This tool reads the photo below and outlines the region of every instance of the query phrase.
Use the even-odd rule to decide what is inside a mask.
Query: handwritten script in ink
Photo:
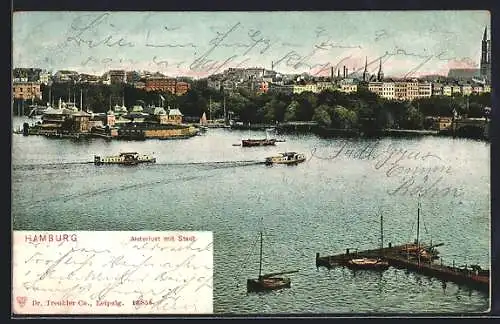
[[[208,314],[213,312],[213,241],[211,232],[81,232],[15,231],[13,235],[13,283],[12,306],[14,313],[19,314]]]
[[[459,186],[447,184],[446,180],[453,172],[451,165],[447,164],[445,159],[435,153],[429,152],[425,152],[397,147],[390,145],[383,148],[379,141],[358,143],[345,140],[331,150],[325,150],[321,152],[316,148],[313,148],[311,153],[312,157],[325,160],[340,160],[344,159],[368,161],[373,171],[382,172],[387,178],[395,179],[395,185],[386,191],[390,195],[441,197],[450,196],[456,198],[460,197],[464,195],[463,188]]]

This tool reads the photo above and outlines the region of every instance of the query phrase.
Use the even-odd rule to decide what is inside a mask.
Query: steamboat
[[[112,164],[135,165],[142,163],[156,163],[156,158],[151,155],[141,154],[134,152],[122,152],[117,155],[113,156],[109,156],[103,157],[96,155],[94,157],[94,165]]]

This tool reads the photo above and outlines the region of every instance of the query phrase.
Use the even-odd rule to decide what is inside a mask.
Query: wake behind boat
[[[141,163],[156,163],[156,158],[151,155],[141,154],[134,152],[123,152],[118,155],[112,156],[101,157],[97,155],[94,156],[94,165],[111,164],[135,165]]]

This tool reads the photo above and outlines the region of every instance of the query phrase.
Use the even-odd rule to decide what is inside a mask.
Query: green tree
[[[284,116],[284,121],[286,122],[291,121],[295,121],[296,119],[296,113],[300,105],[297,100],[293,100],[288,106],[286,109]]]
[[[346,129],[353,128],[357,123],[357,121],[358,117],[355,111],[353,111],[341,106],[337,106],[333,109],[332,120],[332,126],[336,127],[337,128]]]
[[[321,105],[316,108],[312,118],[312,120],[318,123],[319,125],[328,127],[332,124],[332,120],[330,116],[329,107],[326,105]]]

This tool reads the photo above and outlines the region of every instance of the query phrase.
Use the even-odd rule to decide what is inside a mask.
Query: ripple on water
[[[28,230],[203,230],[214,231],[214,311],[218,313],[249,314],[276,313],[361,313],[482,312],[489,308],[489,298],[483,294],[449,283],[444,291],[441,282],[393,268],[382,273],[354,272],[344,268],[315,269],[315,255],[318,251],[322,255],[340,253],[347,248],[370,248],[379,244],[379,211],[384,215],[384,242],[401,243],[415,239],[417,197],[387,194],[398,182],[373,167],[369,161],[311,159],[295,167],[209,163],[205,164],[182,164],[195,162],[248,161],[261,160],[267,155],[285,150],[303,151],[309,157],[312,149],[331,150],[341,146],[340,139],[325,140],[310,136],[287,136],[287,142],[271,147],[247,149],[231,146],[249,133],[223,130],[210,130],[209,134],[184,141],[108,142],[99,139],[88,141],[52,141],[42,137],[13,137],[12,214],[14,228]],[[451,196],[422,198],[421,239],[446,243],[439,249],[446,263],[467,264],[477,263],[489,268],[490,205],[489,200],[489,145],[475,141],[459,141],[442,137],[418,139],[382,139],[379,146],[389,145],[438,154],[453,166],[453,172],[444,180],[445,184],[464,184],[467,195],[456,199]],[[258,270],[258,232],[264,230],[264,272],[299,269],[299,273],[291,274],[292,288],[263,294],[246,294],[246,279],[256,277]],[[96,167],[92,164],[75,163],[89,160],[95,154],[112,154],[122,150],[154,152],[158,159],[157,165],[128,168],[110,166]]]

